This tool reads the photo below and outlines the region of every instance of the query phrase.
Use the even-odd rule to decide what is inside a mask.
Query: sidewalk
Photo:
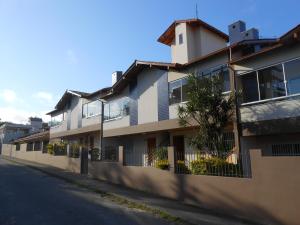
[[[139,208],[147,208],[150,213],[159,212],[159,216],[167,218],[169,220],[175,220],[182,224],[207,225],[244,225],[257,224],[250,221],[221,214],[205,209],[184,204],[178,201],[168,199],[160,197],[147,193],[127,188],[123,186],[112,184],[104,181],[96,180],[90,177],[66,171],[58,168],[32,162],[23,160],[1,156],[2,159],[6,159],[32,168],[66,181],[98,193],[110,200],[128,207]]]

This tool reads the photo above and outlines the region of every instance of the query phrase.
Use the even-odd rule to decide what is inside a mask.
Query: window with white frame
[[[52,127],[60,125],[63,121],[64,119],[64,113],[62,113],[51,117],[51,119],[50,126]]]
[[[262,101],[284,97],[297,94],[300,94],[300,59],[298,58],[274,65],[261,69],[242,74],[238,76],[238,89],[241,90],[241,99],[243,104]]]
[[[300,59],[296,59],[298,60],[295,60],[284,63],[285,74],[287,83],[287,93],[290,95],[300,93]]]
[[[123,117],[129,115],[129,99],[128,97],[124,97],[122,98],[108,102],[104,104],[104,120],[110,120]]]
[[[185,77],[171,82],[169,82],[169,103],[170,105],[187,101],[187,77]],[[219,67],[203,71],[197,73],[197,76],[201,77],[201,76],[205,77],[218,76],[222,79],[223,85],[223,92],[229,92],[230,90],[230,83],[229,72],[227,67],[222,66],[220,67]]]
[[[101,102],[97,100],[95,101],[94,101],[87,103],[82,106],[82,117],[85,118],[96,116],[101,114]]]

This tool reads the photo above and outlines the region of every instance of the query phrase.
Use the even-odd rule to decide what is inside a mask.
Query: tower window
[[[179,34],[179,39],[178,37],[179,41],[179,44],[182,44],[183,42],[183,35],[181,34]]]

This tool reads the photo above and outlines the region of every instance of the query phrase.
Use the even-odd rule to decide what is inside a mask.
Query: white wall
[[[184,63],[188,62],[187,42],[187,30],[186,32],[187,27],[185,23],[181,23],[177,25],[176,24],[175,33],[175,38],[172,44],[171,45],[171,53],[172,63],[180,63],[184,64]],[[178,40],[179,34],[182,34],[183,36],[183,43],[180,45],[176,43],[180,42]]]
[[[184,64],[190,62],[195,59],[213,52],[226,47],[227,45],[226,40],[225,40],[216,34],[212,32],[201,26],[192,26],[188,24],[184,23],[178,23],[175,28],[175,37],[171,46],[171,54],[173,63],[180,63]],[[183,36],[183,43],[180,45],[178,40],[181,33]]]
[[[138,101],[138,124],[140,124],[159,121],[158,120],[158,97],[157,82],[160,77],[160,76],[165,72],[160,70],[154,69],[147,69],[142,72],[138,77],[138,96],[139,94]]]
[[[16,151],[15,145],[5,145],[3,150],[2,151],[2,155],[8,156],[16,158],[30,161],[43,164],[52,166],[78,173],[80,173],[80,159],[78,158],[70,158],[67,156],[54,156],[46,153],[42,153],[42,151],[26,151],[26,144],[21,144],[20,149],[20,151]]]
[[[251,122],[267,120],[280,119],[292,117],[296,117],[300,116],[300,99],[285,99],[287,100],[276,101],[272,101],[265,103],[246,106],[244,106],[240,108],[241,118],[241,122]]]

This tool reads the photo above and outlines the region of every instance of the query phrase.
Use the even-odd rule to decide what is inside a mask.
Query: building
[[[0,127],[0,151],[1,153],[2,144],[6,144],[10,143],[19,138],[34,133],[41,131],[44,128],[48,126],[44,124],[43,123],[42,119],[34,117],[30,117],[27,125],[22,124],[18,124],[6,122]]]
[[[63,95],[53,111],[49,112],[52,118],[50,132],[38,133],[15,140],[15,145],[7,145],[3,149],[3,155],[37,162],[84,174],[88,173],[93,177],[192,204],[247,218],[264,224],[299,224],[298,210],[300,203],[298,192],[300,186],[299,165],[300,141],[299,107],[300,103],[300,24],[278,38],[259,38],[259,32],[256,28],[246,29],[246,24],[241,21],[229,25],[229,36],[198,19],[174,21],[160,37],[158,41],[170,47],[172,61],[168,63],[135,60],[124,73],[119,71],[112,73],[112,86],[90,93],[68,90]],[[177,106],[186,104],[186,78],[191,72],[201,76],[210,76],[220,75],[223,79],[223,91],[224,97],[233,92],[238,96],[234,115],[224,130],[224,141],[228,148],[225,157],[206,152],[199,157],[199,152],[188,144],[189,137],[193,134],[196,124],[188,127],[178,126]],[[167,150],[162,158],[167,167],[158,167],[156,155],[161,149]],[[54,150],[46,154],[45,147],[49,138]],[[96,152],[101,154],[89,161],[87,155]],[[216,164],[206,162],[215,158]]]
[[[175,147],[179,159],[184,159],[184,155],[188,154],[193,151],[189,145],[187,140],[193,132],[192,128],[183,128],[178,125],[177,107],[186,101],[185,89],[186,77],[189,73],[196,73],[200,75],[207,75],[222,74],[224,81],[224,91],[225,95],[237,89],[243,89],[243,99],[233,120],[227,125],[225,138],[232,148],[239,150],[244,136],[249,134],[251,125],[258,131],[256,123],[264,117],[264,120],[275,119],[281,119],[279,112],[286,117],[294,116],[297,110],[287,114],[275,106],[279,113],[270,110],[271,117],[267,118],[268,113],[264,111],[259,115],[250,115],[254,108],[265,109],[270,102],[276,103],[262,98],[260,100],[256,99],[249,104],[247,98],[254,98],[253,93],[247,94],[257,86],[248,76],[240,76],[246,70],[255,74],[257,69],[273,64],[276,60],[287,61],[300,56],[299,49],[295,47],[299,44],[298,37],[292,36],[297,34],[299,28],[295,28],[280,38],[260,39],[258,30],[254,28],[247,30],[244,22],[239,21],[228,26],[229,36],[216,28],[198,19],[174,21],[158,39],[160,43],[170,46],[172,62],[168,63],[135,60],[125,73],[119,71],[112,74],[112,87],[102,89],[93,93],[84,93],[76,91],[66,91],[56,106],[54,111],[50,112],[52,119],[52,126],[50,130],[50,140],[76,143],[86,146],[90,149],[99,148],[101,135],[103,135],[103,143],[102,158],[108,160],[117,159],[118,146],[124,146],[125,152],[125,160],[128,165],[150,165],[152,150],[156,148],[170,145]],[[298,102],[294,97],[288,96],[285,88],[285,95],[277,99],[282,105],[282,99],[288,99],[290,105]],[[103,131],[101,131],[101,102],[104,102],[104,116]],[[265,80],[266,83],[259,86],[278,85]],[[257,66],[253,65],[257,58],[261,57]],[[272,77],[272,71],[266,71],[268,77]],[[297,87],[297,80],[293,82],[293,87]],[[262,57],[269,54],[270,59]],[[284,79],[280,85],[287,84]],[[266,135],[256,133],[250,135]],[[247,65],[247,61],[253,63]],[[272,96],[269,92],[265,94]]]

